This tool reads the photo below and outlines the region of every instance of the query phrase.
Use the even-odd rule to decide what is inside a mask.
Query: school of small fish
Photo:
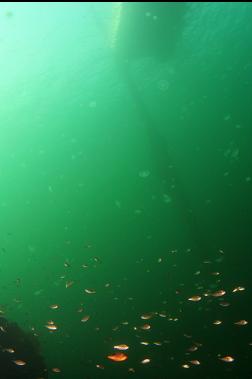
[[[155,360],[151,355],[153,349],[163,351],[168,345],[171,352],[170,332],[166,334],[166,329],[174,324],[183,322],[183,310],[187,309],[192,313],[203,312],[205,308],[210,316],[212,307],[216,309],[213,315],[221,318],[210,318],[205,325],[213,328],[214,333],[222,331],[226,327],[236,327],[237,333],[245,327],[249,328],[249,321],[244,318],[227,318],[227,313],[220,310],[218,312],[216,307],[220,306],[224,309],[235,305],[236,294],[246,292],[246,288],[240,284],[227,289],[223,285],[222,273],[218,271],[209,271],[209,278],[213,277],[213,282],[209,279],[209,284],[203,277],[203,268],[191,274],[195,279],[191,287],[186,287],[183,283],[173,290],[174,296],[180,300],[178,310],[173,310],[173,303],[163,298],[160,309],[143,309],[142,313],[134,312],[134,308],[127,312],[129,319],[120,320],[111,328],[110,347],[107,343],[107,355],[95,357],[100,360],[94,363],[94,367],[101,370],[105,370],[110,367],[109,362],[116,367],[124,367],[124,361],[134,362],[135,351],[139,357],[132,367],[126,368],[129,373],[134,374],[140,365],[148,367],[155,366]],[[64,334],[65,327],[61,316],[67,308],[67,298],[72,298],[71,291],[78,290],[84,301],[76,305],[75,311],[77,315],[83,313],[78,322],[86,324],[80,332],[84,335],[89,325],[96,333],[102,331],[102,324],[98,322],[96,314],[90,307],[89,299],[102,299],[103,294],[109,295],[114,303],[120,300],[119,292],[114,290],[121,285],[113,286],[113,282],[104,282],[102,291],[101,285],[92,287],[81,288],[81,280],[66,279],[70,274],[63,274],[55,281],[55,286],[64,285],[65,289],[74,288],[66,292],[66,299],[62,298],[59,304],[53,293],[47,306],[51,315],[55,321],[51,319],[44,321],[44,327],[55,336]],[[181,356],[177,364],[178,369],[190,369],[202,365],[208,358],[201,355],[201,359],[197,359],[197,351],[202,349],[203,343],[196,340],[191,330],[184,330],[182,335],[184,339],[192,342],[185,349],[186,359]],[[221,361],[225,363],[232,363],[239,362],[239,356],[233,355],[227,346],[225,351],[214,351],[211,357],[212,361]],[[21,368],[30,362],[19,358],[14,346],[2,346],[2,351],[15,356],[12,363]],[[102,261],[99,257],[94,257],[89,264],[81,264],[80,268],[93,269],[100,265]],[[74,264],[72,260],[66,259],[62,265],[70,273]],[[50,367],[52,373],[60,374],[64,371],[60,366]],[[165,258],[158,258],[156,264],[165,264]],[[133,295],[127,297],[128,304],[135,301]],[[163,333],[160,334],[160,330],[157,326],[161,321],[163,325]],[[18,288],[23,286],[21,279],[15,282]],[[202,265],[212,265],[211,260],[205,260]],[[121,330],[125,330],[128,329],[128,334],[123,333],[124,337],[120,338]],[[18,298],[13,300],[18,305],[22,304],[22,300]],[[32,327],[32,331],[35,336],[39,336],[36,329]],[[0,325],[1,332],[6,333],[4,327]],[[136,339],[136,344],[131,343],[134,335]],[[38,291],[39,295],[44,293],[43,289]],[[158,338],[155,338],[155,334],[159,329]],[[170,361],[174,362],[175,358],[171,356]],[[143,260],[139,260],[139,264],[143,264]],[[248,342],[248,346],[252,346],[252,342]],[[85,247],[91,249],[91,244]],[[141,324],[138,320],[146,322]],[[218,258],[218,263],[223,261]],[[173,250],[172,255],[177,253]],[[0,309],[3,314],[4,310]]]

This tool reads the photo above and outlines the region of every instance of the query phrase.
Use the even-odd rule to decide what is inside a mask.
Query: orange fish
[[[111,355],[107,356],[107,358],[111,360],[116,362],[120,362],[124,361],[128,359],[128,356],[126,354],[122,353],[118,353]]]
[[[225,362],[228,362],[229,363],[234,361],[234,358],[231,356],[224,356],[226,357],[218,358],[221,360]]]

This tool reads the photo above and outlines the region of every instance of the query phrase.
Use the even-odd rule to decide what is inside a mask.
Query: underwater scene
[[[192,379],[246,379],[252,377],[252,59],[252,2],[223,2],[1,2],[0,11],[0,379],[7,379],[129,379]]]

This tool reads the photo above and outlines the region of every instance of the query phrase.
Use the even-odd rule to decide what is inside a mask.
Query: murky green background
[[[167,60],[152,56],[129,60],[126,76],[108,43],[108,31],[112,23],[112,3],[1,3],[0,14],[0,277],[1,308],[6,317],[17,322],[25,329],[35,328],[51,377],[83,379],[128,377],[162,379],[175,378],[249,378],[252,343],[251,324],[239,327],[233,323],[243,319],[250,322],[251,302],[252,151],[251,147],[252,51],[252,3],[188,3],[181,35],[174,53]],[[129,344],[128,361],[120,363],[112,362],[105,358],[114,351],[113,346],[121,343]],[[158,312],[149,322],[151,330],[138,329],[146,322],[139,317],[147,312]],[[44,327],[50,319],[58,325],[58,331],[51,333]],[[226,296],[219,298],[203,295],[221,289],[226,290]],[[199,359],[202,365],[186,369],[181,366],[194,359]],[[228,355],[235,357],[234,363],[226,363],[217,358]],[[203,296],[200,302],[187,301],[193,295]],[[96,294],[85,294],[84,288],[96,289]],[[196,343],[201,344],[196,352],[187,352]],[[238,286],[245,286],[245,291],[231,292]],[[80,321],[84,315],[91,315],[86,324]],[[223,320],[223,325],[213,326],[213,320]],[[50,310],[50,304],[59,304],[59,310]],[[61,373],[51,373],[52,367],[60,367]],[[140,364],[144,358],[152,359],[148,365]],[[140,345],[140,341],[149,341],[149,346]],[[71,287],[65,288],[68,281],[74,282]],[[134,367],[135,373],[127,371]],[[154,345],[159,340],[162,346]]]

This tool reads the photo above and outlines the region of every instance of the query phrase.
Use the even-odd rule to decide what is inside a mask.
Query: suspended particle
[[[150,173],[150,171],[148,170],[143,170],[139,172],[139,177],[141,178],[145,178],[149,177]]]

